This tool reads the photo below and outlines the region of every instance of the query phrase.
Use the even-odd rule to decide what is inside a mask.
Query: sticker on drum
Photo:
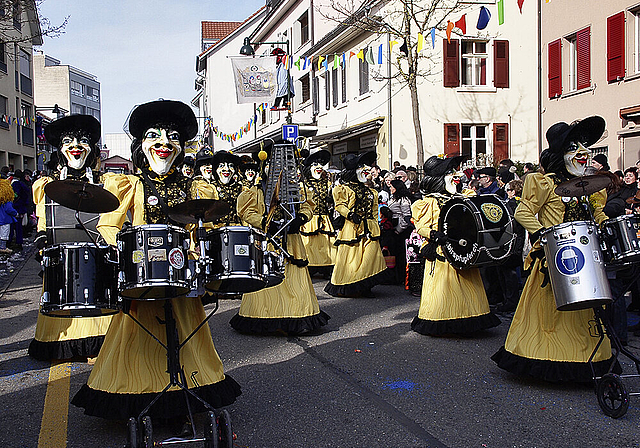
[[[502,219],[503,215],[503,210],[497,205],[493,203],[481,203],[481,209],[484,215],[490,222],[494,223],[498,223]]]
[[[147,202],[151,205],[157,205],[159,201],[157,196],[149,196]]]
[[[138,264],[144,261],[144,252],[141,250],[134,250],[132,254],[132,262],[136,264]]]
[[[564,196],[560,198],[563,200],[561,201],[565,203],[569,203],[572,199],[572,197]]]
[[[249,256],[249,245],[234,245],[234,254],[237,256]]]
[[[579,285],[580,283],[580,278],[578,277],[574,277],[569,280],[571,285]]]
[[[566,276],[578,274],[583,268],[585,264],[585,256],[579,248],[575,246],[566,246],[559,249],[555,257],[555,263],[556,267],[560,273]]]
[[[169,253],[168,262],[169,260],[170,265],[176,269],[182,269],[184,266],[184,256],[182,250],[178,248],[173,248]]]
[[[167,258],[166,249],[150,249],[147,253],[148,258],[150,262],[162,262],[167,261]]]
[[[588,245],[589,244],[589,240],[587,236],[584,235],[580,237],[580,243],[584,245]]]
[[[163,245],[164,245],[164,238],[160,236],[150,236],[148,239],[148,245],[151,247],[159,247]]]

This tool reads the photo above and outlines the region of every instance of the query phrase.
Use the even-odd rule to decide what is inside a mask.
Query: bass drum
[[[93,243],[80,242],[78,243],[66,243],[50,247],[44,250],[42,262],[43,268],[43,293],[41,297],[41,311],[44,315],[59,317],[94,317],[116,313],[118,309],[117,304],[118,295],[117,286],[117,263],[115,259],[115,254],[109,246],[97,246]]]
[[[603,259],[600,248],[600,243],[595,223],[584,221],[574,221],[557,225],[545,230],[541,235],[541,242],[544,248],[548,269],[557,309],[561,311],[568,311],[586,309],[608,304],[612,302],[612,298]]]
[[[514,250],[515,237],[513,218],[507,207],[498,196],[492,194],[468,197],[455,196],[446,202],[441,209],[438,224],[439,230],[447,235],[448,241],[441,247],[446,258],[454,268],[461,269],[500,264],[513,254]]]
[[[608,267],[615,269],[622,269],[640,261],[640,216],[633,214],[629,215],[625,215],[607,220],[602,223],[602,231],[604,238],[606,247],[604,251],[605,263]]]

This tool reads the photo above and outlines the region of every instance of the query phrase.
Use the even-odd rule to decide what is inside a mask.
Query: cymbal
[[[169,208],[168,214],[171,219],[182,224],[197,223],[200,218],[204,222],[208,222],[226,215],[231,211],[231,207],[229,203],[223,200],[205,199],[196,199],[184,202]]]
[[[118,198],[109,191],[98,185],[76,180],[56,180],[48,183],[45,187],[45,192],[48,197],[59,204],[71,209],[82,212],[91,213],[105,213],[110,212],[118,208],[119,204]]]
[[[595,174],[597,175],[592,175],[577,177],[561,183],[556,188],[554,192],[560,196],[569,197],[577,197],[592,194],[606,188],[610,185],[611,181],[607,176]]]

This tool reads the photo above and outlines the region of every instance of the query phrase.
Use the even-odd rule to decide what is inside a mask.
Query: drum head
[[[469,260],[473,255],[476,250],[479,240],[478,226],[474,214],[474,209],[468,206],[464,199],[452,198],[441,209],[439,221],[439,230],[447,234],[452,241],[446,247],[451,247],[456,256],[460,257],[459,261],[464,264],[461,260]]]

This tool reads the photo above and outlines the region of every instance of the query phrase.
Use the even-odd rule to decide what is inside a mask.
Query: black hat
[[[446,158],[441,158],[437,156],[432,156],[423,164],[423,174],[433,177],[439,177],[443,176],[460,165],[466,157],[464,156],[457,156]]]
[[[57,148],[61,148],[61,140],[64,135],[80,132],[86,133],[90,140],[91,146],[94,146],[100,138],[101,134],[101,127],[99,121],[94,117],[90,115],[81,115],[77,114],[60,118],[48,124],[44,130],[45,137],[48,143]]]
[[[579,142],[588,147],[598,141],[604,132],[606,124],[604,118],[597,116],[593,116],[584,119],[575,121],[570,125],[564,122],[560,122],[553,125],[546,131],[546,138],[551,152],[566,152],[566,144],[572,141]]]
[[[135,108],[131,114],[129,120],[129,131],[134,138],[142,139],[146,130],[159,124],[175,126],[175,130],[180,134],[180,138],[184,141],[191,139],[198,133],[198,124],[193,110],[187,105],[179,101],[167,100],[158,100],[139,105]]]
[[[501,169],[498,175],[502,182],[506,184],[510,181],[515,179],[515,177],[514,173],[509,170],[508,168],[503,168],[505,169]]]
[[[325,165],[330,162],[331,155],[329,151],[325,150],[320,150],[310,155],[304,160],[303,164],[307,167],[314,163],[320,163],[321,165]]]
[[[248,155],[245,154],[240,157],[240,164],[238,168],[239,170],[243,172],[247,170],[252,170],[257,171],[258,169],[258,162],[256,162],[252,156]]]
[[[486,175],[494,178],[497,176],[497,172],[495,168],[491,166],[488,166],[477,170],[477,174],[480,175]]]
[[[362,153],[358,154],[352,153],[347,154],[343,159],[343,163],[346,170],[354,170],[358,167],[363,165],[367,165],[371,166],[376,161],[377,155],[375,151],[369,151]]]
[[[212,164],[214,168],[221,163],[232,163],[237,166],[240,165],[241,161],[240,157],[237,156],[228,151],[224,150],[220,150],[214,154]]]
[[[208,163],[213,164],[214,154],[212,150],[208,147],[203,147],[205,148],[200,149],[196,155],[195,162],[195,169],[197,170],[202,166]]]
[[[185,155],[183,162],[183,165],[194,167],[195,163],[195,159],[193,156],[189,155]]]
[[[607,171],[611,170],[610,169],[610,165],[609,167],[607,156],[603,154],[600,153],[593,156],[593,160],[597,162],[603,166],[602,170]]]

